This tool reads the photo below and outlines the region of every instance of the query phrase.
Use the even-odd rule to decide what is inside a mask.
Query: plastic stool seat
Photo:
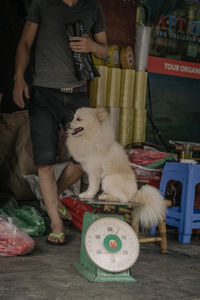
[[[180,206],[170,207],[167,209],[166,220],[166,224],[173,226],[178,228],[179,234],[179,242],[184,243],[190,243],[191,239],[192,229],[200,228],[200,210],[194,209],[195,193],[196,184],[200,183],[200,165],[189,164],[176,162],[167,162],[164,167],[159,188],[162,195],[165,196],[165,192],[166,188],[168,182],[172,180],[180,181],[182,184],[182,189]]]

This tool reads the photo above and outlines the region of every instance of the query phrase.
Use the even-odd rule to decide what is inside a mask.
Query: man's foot
[[[59,233],[61,234],[51,233],[49,235],[47,241],[48,244],[56,246],[60,246],[65,244],[65,233],[63,232]]]
[[[70,220],[72,220],[72,216],[71,215],[64,205],[60,204],[62,205],[58,205],[60,206],[58,209],[59,214],[61,218],[61,219],[66,220],[72,221]]]

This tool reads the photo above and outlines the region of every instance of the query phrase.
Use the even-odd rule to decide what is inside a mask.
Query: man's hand
[[[96,44],[86,33],[84,36],[85,37],[74,37],[70,38],[70,48],[75,52],[86,53],[93,52],[93,53],[95,52]]]
[[[15,79],[14,87],[13,92],[13,97],[14,101],[19,107],[23,109],[25,105],[23,97],[24,94],[25,96],[25,97],[29,99],[30,98],[28,85],[27,84],[24,80],[25,79]]]

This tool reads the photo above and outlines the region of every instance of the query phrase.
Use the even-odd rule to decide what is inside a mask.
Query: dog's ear
[[[104,108],[97,108],[96,110],[96,114],[98,119],[100,123],[102,123],[106,120],[108,119],[108,113],[106,109]]]

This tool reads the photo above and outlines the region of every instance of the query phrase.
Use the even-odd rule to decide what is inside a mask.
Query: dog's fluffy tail
[[[165,214],[166,208],[165,200],[164,199],[160,193],[159,190],[148,185],[144,185],[135,195],[133,201],[142,204],[137,206],[136,206],[133,211],[134,222],[136,223],[140,223],[143,229],[148,229],[152,226],[156,224],[163,219]]]

